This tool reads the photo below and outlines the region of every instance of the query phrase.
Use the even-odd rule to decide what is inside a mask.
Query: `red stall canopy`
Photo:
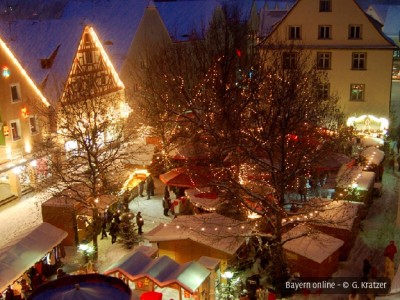
[[[140,300],[162,300],[162,293],[151,291],[143,293],[140,297]]]

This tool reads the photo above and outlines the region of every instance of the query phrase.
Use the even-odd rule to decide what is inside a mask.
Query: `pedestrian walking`
[[[113,245],[115,243],[117,238],[117,234],[119,230],[119,226],[115,220],[113,219],[110,225],[110,231],[109,231],[112,238],[111,241]]]
[[[397,248],[394,241],[392,239],[386,247],[384,251],[385,262],[384,269],[384,277],[389,278],[392,282],[394,275],[394,259],[395,255],[397,252]]]
[[[144,197],[143,193],[144,189],[145,181],[143,180],[141,180],[138,186],[139,188],[139,195],[140,197]]]
[[[102,224],[102,232],[101,239],[106,238],[107,238],[106,227],[107,229],[107,221],[104,217],[103,219]]]
[[[138,228],[138,233],[141,235],[143,232],[142,228],[144,224],[144,221],[140,211],[139,211],[136,216],[136,221]]]
[[[147,199],[150,199],[151,195],[151,190],[152,190],[151,186],[150,177],[151,176],[147,177],[146,182],[146,189]]]
[[[155,195],[155,189],[154,180],[152,176],[150,174],[149,179],[150,191],[150,195],[153,196]]]
[[[369,259],[367,258],[365,258],[363,262],[363,279],[364,281],[368,281],[369,277],[370,279],[371,271],[372,267]]]

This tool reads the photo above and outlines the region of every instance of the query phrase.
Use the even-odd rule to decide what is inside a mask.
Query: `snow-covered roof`
[[[337,187],[342,188],[348,188],[352,186],[356,186],[358,190],[363,191],[368,191],[373,184],[375,179],[375,172],[363,171],[363,166],[348,167],[347,165],[343,165],[339,171],[336,179]]]
[[[152,259],[140,251],[136,251],[126,255],[107,269],[104,274],[109,275],[118,272],[122,273],[128,278],[133,281],[146,277],[155,282],[158,286],[163,287],[176,283],[185,289],[193,293],[206,279],[210,275],[210,271],[198,262],[189,262],[182,264],[176,262],[167,256],[163,256],[155,259]]]
[[[323,226],[343,229],[351,231],[358,212],[359,208],[362,204],[357,202],[352,202],[340,200],[332,200],[329,199],[325,200],[319,200],[318,205],[318,213],[314,213],[312,217],[309,217],[310,223]]]
[[[317,231],[313,231],[307,226],[303,225],[299,225],[294,228],[282,236],[283,241],[286,241],[283,246],[284,249],[305,257],[318,263],[321,263],[341,247],[345,243],[341,240]]]
[[[0,248],[0,291],[2,291],[10,284],[17,279],[26,271],[57,245],[61,243],[63,239],[67,236],[68,233],[48,223],[45,222],[28,229],[22,232],[11,241]]]
[[[215,258],[206,256],[203,256],[198,259],[198,262],[205,267],[210,270],[214,270],[219,266],[220,262],[220,260]]]
[[[121,71],[125,58],[146,8],[148,0],[128,0],[110,1],[106,0],[88,1],[70,0],[61,9],[61,13],[55,14],[53,18],[40,19],[36,20],[16,19],[9,21],[0,20],[0,35],[21,63],[35,83],[39,86],[47,79],[44,95],[53,100],[58,98],[68,75],[82,35],[84,27],[88,25],[93,27],[117,72]],[[49,58],[59,45],[58,52],[51,69],[43,69],[41,65],[41,59]]]
[[[362,137],[360,142],[363,147],[365,147],[376,146],[374,147],[382,146],[384,143],[383,139],[375,137],[369,136],[364,136],[366,137]]]
[[[160,224],[148,233],[144,234],[145,238],[152,242],[183,240],[188,239],[229,254],[233,255],[245,241],[245,238],[251,233],[251,229],[241,222],[215,213],[204,213],[206,214],[179,216],[174,219],[168,224]]]
[[[400,11],[400,5],[395,5],[375,4],[371,4],[365,12],[370,15],[378,21],[383,25],[382,31],[389,36],[397,36],[399,31],[400,25],[400,17],[399,19]]]
[[[272,30],[274,25],[278,23],[287,13],[294,3],[294,1],[265,1],[265,5],[260,11],[259,16],[260,14],[260,36],[264,37],[268,35]]]
[[[176,41],[187,41],[192,37],[194,32],[197,33],[207,29],[209,24],[211,21],[215,10],[220,4],[215,0],[201,0],[199,1],[175,1],[157,2],[156,7],[172,39]]]
[[[364,157],[367,161],[367,163],[371,163],[375,165],[380,165],[380,164],[383,160],[385,156],[385,153],[375,147],[371,146],[363,150],[360,154],[360,156]]]

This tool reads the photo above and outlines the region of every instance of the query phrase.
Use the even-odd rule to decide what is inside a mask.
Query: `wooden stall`
[[[331,236],[312,229],[310,227],[303,225],[299,225],[283,235],[283,241],[288,241],[282,245],[286,256],[291,273],[299,273],[303,277],[329,277],[338,269],[340,252],[340,248],[343,246],[344,242],[341,240]],[[309,235],[303,235],[307,233],[308,231]]]

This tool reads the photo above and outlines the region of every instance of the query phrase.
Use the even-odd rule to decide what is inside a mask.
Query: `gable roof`
[[[383,33],[380,29],[379,22],[378,22],[370,16],[364,12],[360,5],[354,0],[346,0],[347,5],[353,5],[360,11],[360,16],[364,16],[366,21],[372,25],[376,30],[379,34],[387,43],[386,45],[381,44],[377,45],[372,45],[368,46],[363,44],[363,47],[380,48],[391,49],[395,49],[396,47],[395,43]],[[271,35],[275,33],[281,24],[289,17],[290,17],[297,8],[306,1],[304,0],[297,0],[288,12],[283,16],[281,20],[274,24],[271,30],[265,32],[270,32],[266,37],[261,43],[268,39]],[[308,22],[305,18],[304,23]],[[307,46],[304,43],[303,46]],[[338,13],[340,11],[335,11]],[[304,40],[301,41],[304,42]]]
[[[163,256],[153,259],[146,255],[140,251],[136,251],[126,255],[107,269],[104,273],[109,275],[118,272],[122,273],[128,278],[133,281],[146,277],[155,282],[158,286],[163,287],[176,283],[188,291],[192,293],[199,287],[210,274],[209,270],[199,263],[193,261],[182,264],[180,264],[167,256]]]
[[[10,21],[6,18],[0,18],[0,35],[9,46],[15,55],[19,59],[29,75],[38,87],[42,87],[45,95],[50,99],[54,100],[58,99],[68,75],[81,38],[82,33],[86,25],[92,26],[96,32],[117,73],[121,71],[124,61],[140,22],[145,12],[148,2],[147,0],[128,0],[110,1],[106,0],[88,1],[70,0],[57,11],[43,19],[31,20],[21,18]],[[50,69],[42,69],[41,60],[48,57],[59,47],[54,63]]]
[[[206,214],[179,216],[171,221],[169,224],[161,224],[159,225],[149,232],[144,235],[151,242],[169,241],[180,240],[191,240],[203,245],[213,248],[228,254],[233,255],[242,246],[245,241],[246,237],[250,235],[251,229],[242,222],[232,219],[223,216],[215,213],[206,213]]]

